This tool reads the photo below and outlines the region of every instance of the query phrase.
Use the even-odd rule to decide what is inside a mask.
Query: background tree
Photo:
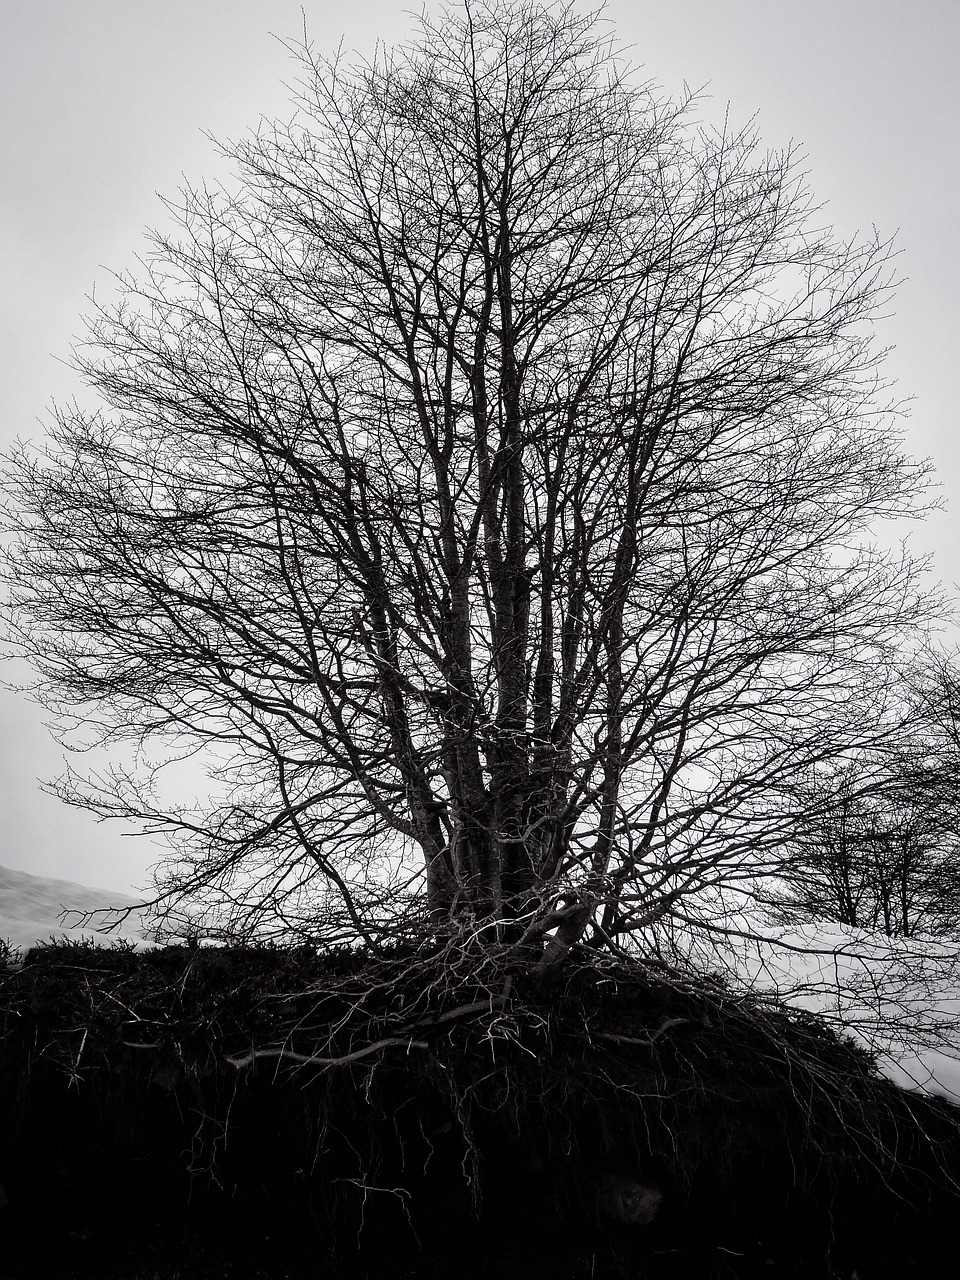
[[[787,919],[829,921],[898,938],[921,936],[956,936],[960,915],[960,813],[957,808],[955,764],[946,772],[941,761],[911,760],[902,751],[882,762],[886,776],[878,779],[867,770],[848,765],[833,780],[814,780],[808,789],[809,816],[792,841],[792,852],[782,871],[786,893],[779,899]]]
[[[593,18],[572,8],[474,0],[423,26],[417,44],[354,68],[299,50],[303,75],[296,119],[229,148],[240,170],[236,194],[188,189],[176,208],[179,236],[158,236],[140,277],[124,280],[122,303],[97,315],[79,363],[103,410],[61,409],[48,447],[13,459],[9,573],[16,632],[40,672],[39,691],[64,725],[97,726],[105,743],[134,742],[142,768],[60,783],[66,799],[168,832],[175,847],[161,887],[165,902],[206,901],[229,932],[271,929],[368,942],[452,923],[507,942],[559,930],[549,948],[557,956],[579,937],[610,947],[664,919],[711,929],[783,866],[785,842],[805,817],[796,781],[896,734],[899,703],[885,695],[895,656],[932,608],[915,590],[915,567],[869,547],[870,522],[912,510],[925,473],[904,456],[882,393],[871,323],[891,287],[886,246],[874,238],[845,244],[821,226],[793,154],[765,154],[750,131],[699,129],[687,101],[673,105],[631,79]],[[214,798],[190,810],[163,803],[151,784],[164,750],[206,762]]]

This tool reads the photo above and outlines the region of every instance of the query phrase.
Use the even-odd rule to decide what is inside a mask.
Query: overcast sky
[[[159,194],[174,195],[184,176],[195,180],[223,173],[203,132],[236,138],[263,116],[286,115],[291,62],[278,37],[297,39],[306,25],[315,45],[371,51],[377,38],[396,43],[412,29],[405,3],[354,0],[349,4],[293,0],[0,0],[0,387],[0,442],[39,435],[47,406],[77,389],[73,376],[63,365],[94,286],[109,288],[109,272],[131,265],[145,227],[164,224]],[[914,546],[933,554],[937,573],[952,586],[960,577],[960,464],[955,407],[960,403],[960,254],[957,229],[960,186],[960,0],[611,0],[605,12],[636,63],[668,91],[707,86],[702,115],[720,116],[728,103],[735,123],[755,115],[764,141],[773,148],[797,141],[807,157],[811,188],[843,234],[876,225],[883,235],[897,233],[904,286],[881,332],[901,394],[914,397],[910,449],[935,460],[949,507],[914,535]],[[36,778],[56,774],[62,753],[49,742],[39,714],[22,697],[0,694],[0,784],[3,800],[0,864],[125,891],[142,885],[159,850],[144,839],[126,838],[41,794]]]

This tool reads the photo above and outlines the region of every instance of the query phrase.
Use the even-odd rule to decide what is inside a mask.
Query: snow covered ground
[[[896,939],[834,924],[816,923],[792,928],[756,930],[767,935],[764,941],[753,939],[726,947],[728,964],[744,982],[762,992],[774,992],[787,1002],[815,1012],[877,1053],[880,1072],[902,1087],[938,1095],[960,1105],[960,944],[918,939]]]
[[[0,866],[0,938],[23,950],[50,939],[123,938],[142,945],[147,936],[144,914],[136,910],[123,921],[122,912],[127,908],[138,908],[139,899],[105,889],[97,889],[66,881],[37,876]],[[77,915],[69,914],[102,908],[115,908],[82,927]],[[116,928],[104,936],[99,930],[115,924]]]

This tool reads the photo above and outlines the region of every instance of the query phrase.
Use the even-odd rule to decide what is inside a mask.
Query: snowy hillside
[[[901,1087],[941,1096],[954,1103],[960,1102],[960,949],[956,943],[941,940],[897,939],[824,922],[777,930],[755,926],[751,941],[738,950],[730,945],[724,955],[727,969],[759,992],[774,992],[787,1003],[817,1013],[839,1031],[847,1033],[877,1054],[879,1071]]]
[[[140,912],[135,912],[123,922],[120,912],[129,907],[138,907],[139,899],[105,889],[97,889],[66,881],[37,876],[0,866],[0,938],[23,950],[52,938],[96,938],[105,926],[118,922],[118,928],[107,937],[120,937],[135,942],[144,942],[144,922]],[[84,912],[101,908],[116,908],[81,929],[76,917],[68,916],[61,922],[63,912]]]

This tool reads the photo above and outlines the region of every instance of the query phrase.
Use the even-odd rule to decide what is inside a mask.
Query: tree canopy
[[[174,842],[163,892],[209,904],[232,934],[263,930],[369,943],[453,925],[508,944],[555,934],[546,951],[557,956],[576,939],[613,949],[658,926],[715,928],[748,905],[806,819],[801,781],[892,740],[904,715],[891,682],[913,633],[932,614],[913,563],[872,546],[872,524],[916,510],[926,471],[904,454],[873,334],[892,285],[888,245],[875,236],[844,242],[823,223],[795,154],[765,152],[752,130],[698,125],[693,101],[671,102],[619,60],[604,23],[572,6],[474,0],[422,21],[412,43],[355,66],[301,47],[297,116],[228,147],[239,177],[232,191],[189,188],[173,206],[178,231],[156,236],[141,271],[123,280],[120,304],[99,311],[77,359],[102,408],[61,407],[49,442],[12,460],[9,575],[17,634],[61,723],[98,726],[106,743],[133,741],[143,767],[61,784],[71,800],[166,831]],[[209,804],[179,809],[151,786],[163,752],[203,761],[212,785]]]

